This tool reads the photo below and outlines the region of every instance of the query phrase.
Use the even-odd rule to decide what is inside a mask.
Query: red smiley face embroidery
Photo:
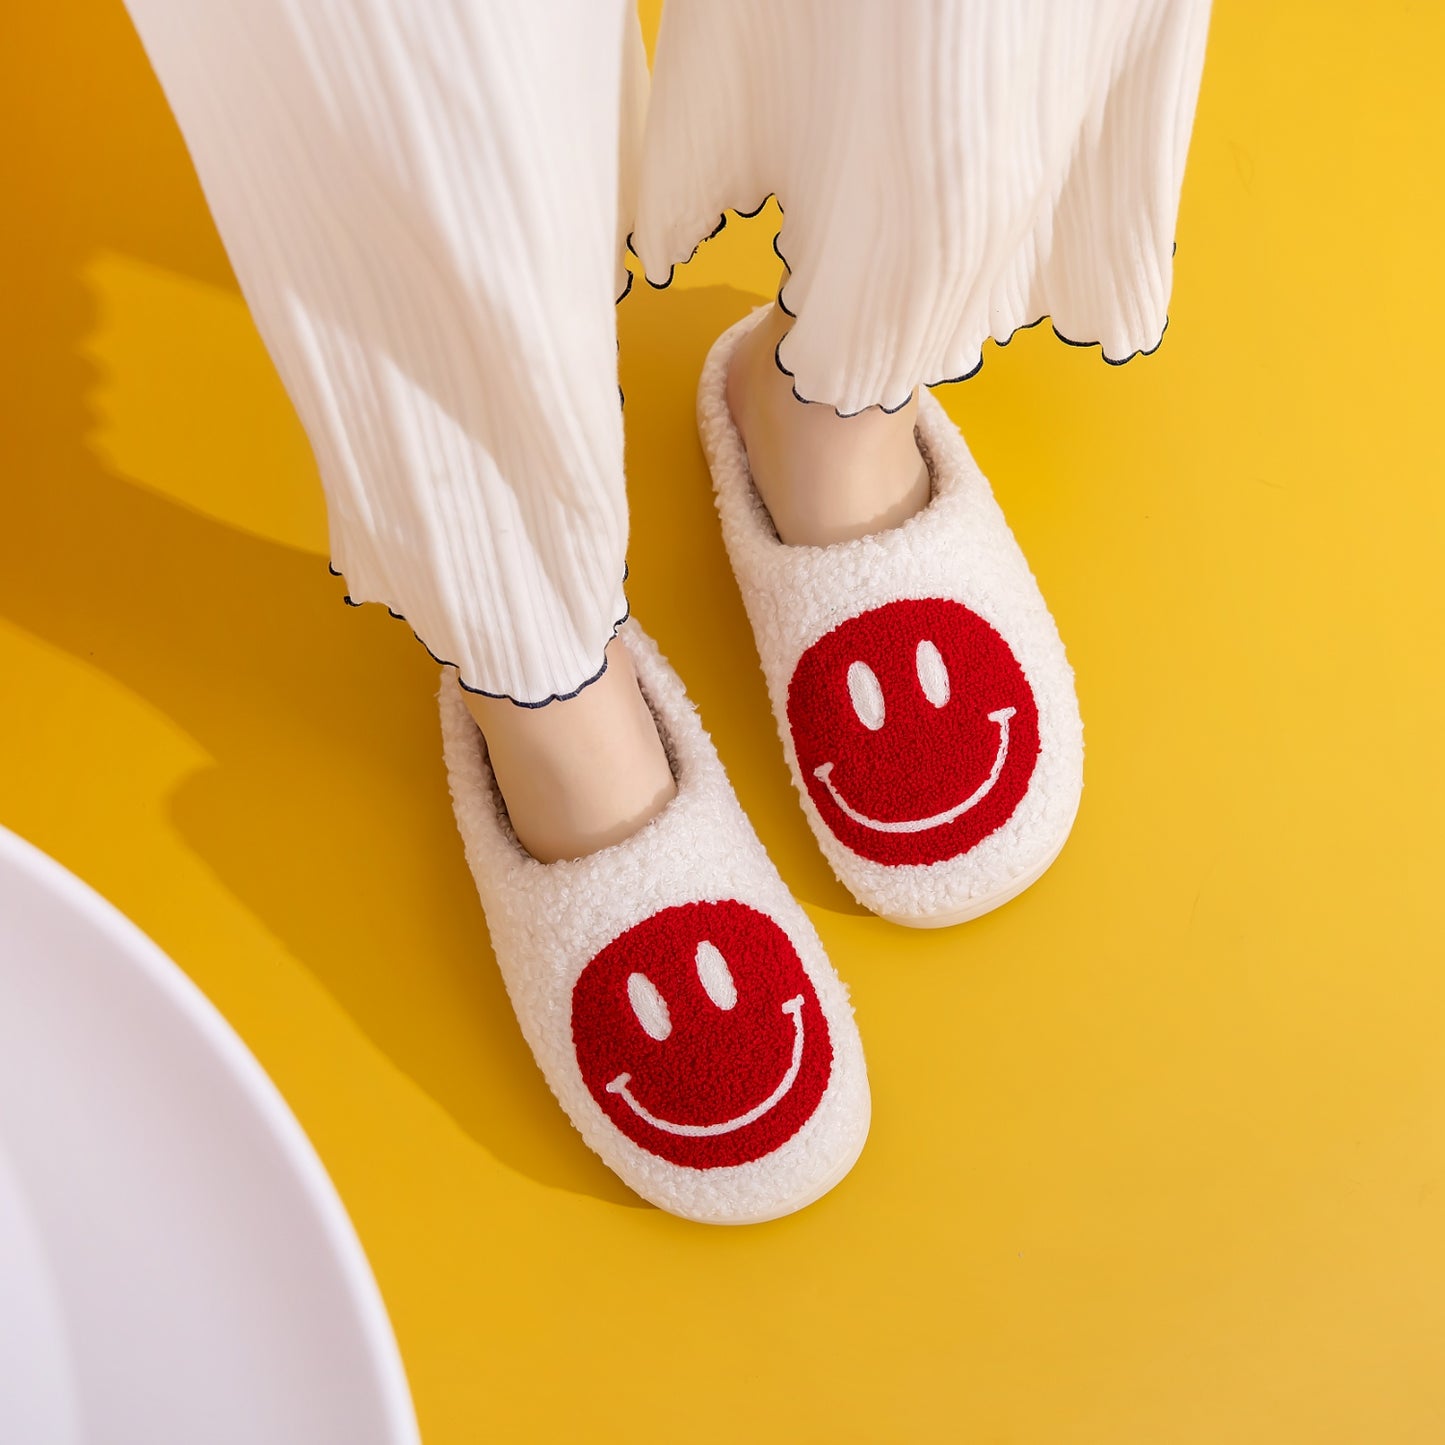
[[[831,1071],[832,1047],[821,1006],[791,942],[774,922],[748,905],[730,901],[689,903],[665,909],[622,933],[592,959],[577,980],[572,996],[572,1032],[580,1072],[592,1096],[614,1124],[635,1144],[673,1163],[701,1169],[748,1163],[772,1152],[797,1132],[818,1107]]]
[[[1026,792],[1039,752],[1037,707],[1021,668],[997,630],[968,608],[948,599],[912,599],[893,602],[848,620],[815,642],[801,657],[789,687],[787,712],[799,768],[815,806],[837,838],[860,856],[888,865],[935,863],[962,855],[1006,822]]]

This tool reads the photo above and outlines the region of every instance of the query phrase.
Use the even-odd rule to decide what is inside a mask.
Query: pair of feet
[[[848,997],[813,928],[756,839],[677,675],[633,620],[613,641],[608,672],[571,702],[533,711],[476,702],[445,669],[439,701],[453,803],[501,972],[524,1034],[555,1095],[588,1144],[638,1193],[678,1215],[715,1224],[755,1222],[799,1209],[838,1183],[862,1151],[871,1115],[866,1067]],[[1082,784],[1082,734],[1069,664],[1035,581],[962,437],[927,392],[894,418],[870,415],[879,428],[910,428],[869,454],[871,477],[833,489],[830,479],[856,472],[843,441],[859,423],[779,396],[772,361],[776,319],[762,311],[730,328],[712,349],[699,384],[698,422],[727,551],[750,621],[787,762],[818,844],[840,880],[865,907],[894,922],[933,927],[961,922],[997,906],[1034,881],[1057,855],[1071,827]],[[823,515],[832,534],[811,545],[804,535]],[[823,440],[799,442],[804,426]]]
[[[607,671],[575,697],[540,709],[522,709],[507,701],[469,694],[468,707],[487,740],[492,766],[518,840],[541,862],[577,858],[624,840],[657,814],[675,794],[675,781],[626,649],[615,639],[607,651]],[[775,305],[735,348],[727,374],[727,407],[747,448],[752,480],[784,544],[823,547],[893,528],[928,504],[931,481],[914,437],[918,400],[889,415],[876,408],[844,419],[830,407],[802,402],[793,394],[791,379],[775,365],[774,353],[790,321]]]

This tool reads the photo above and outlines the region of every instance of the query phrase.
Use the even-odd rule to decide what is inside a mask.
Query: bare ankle
[[[792,321],[776,307],[740,344],[730,368],[727,387],[729,407],[747,450],[753,480],[782,540],[791,544],[827,545],[895,527],[928,504],[931,482],[914,437],[918,397],[893,414],[875,408],[844,418],[829,406],[798,400],[789,377],[775,363],[776,348]]]
[[[655,816],[675,794],[676,785],[651,713],[639,689],[624,643],[614,639],[607,650],[608,669],[573,698],[525,709],[507,700],[467,693],[468,707],[487,741],[491,765],[518,840],[540,862],[580,857],[625,840]]]

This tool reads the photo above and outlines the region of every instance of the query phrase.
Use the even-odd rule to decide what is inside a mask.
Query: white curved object
[[[22,839],[0,830],[0,1440],[51,1445],[409,1445],[420,1439],[399,1355],[374,1278],[337,1194],[297,1121],[246,1046],[188,978],[138,929],[88,887]]]

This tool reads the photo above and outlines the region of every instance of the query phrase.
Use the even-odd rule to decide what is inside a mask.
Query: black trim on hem
[[[601,667],[571,692],[550,695],[539,701],[525,701],[504,693],[491,692],[468,684],[461,678],[458,665],[437,656],[412,627],[413,635],[436,665],[456,669],[458,685],[466,692],[496,700],[504,700],[522,708],[537,709],[558,701],[565,701],[574,698],[605,674],[608,664],[605,652]],[[630,604],[624,596],[624,613],[613,623],[607,646],[630,618]],[[410,625],[406,617],[389,606],[378,602],[373,605],[384,606],[390,617]],[[348,606],[359,609],[369,604],[365,601],[357,601],[344,592],[342,600]],[[328,560],[328,572],[338,578],[343,578],[343,574]],[[623,583],[627,581],[631,569],[624,564]]]
[[[682,261],[670,264],[667,277],[663,282],[655,282],[648,276],[644,265],[641,274],[650,288],[659,291],[666,290],[672,285],[678,266],[689,264],[703,244],[717,236],[726,227],[728,211],[720,211],[717,225],[696,243],[688,257]],[[761,213],[775,193],[769,192],[753,210],[747,211],[729,208],[740,219],[752,219]],[[636,259],[641,260],[633,244],[633,233],[629,231],[625,243],[626,248]]]
[[[896,414],[909,404],[914,394],[910,392],[909,396],[895,406],[890,407],[879,404],[871,404],[851,413],[844,413],[835,406],[831,407],[840,419],[852,419],[876,407],[886,415]],[[792,381],[795,374],[782,363],[780,355],[781,345],[789,333],[785,333],[776,345],[773,359],[777,370]],[[830,404],[803,397],[794,384],[790,388],[793,396],[800,402],[809,405],[829,406]],[[793,313],[784,312],[791,317]]]
[[[1151,355],[1159,349],[1168,326],[1167,314],[1158,340],[1152,347],[1139,349],[1122,359],[1110,358],[1103,350],[1101,341],[1077,341],[1064,336],[1051,322],[1051,328],[1058,339],[1069,346],[1083,349],[1098,346],[1102,361],[1111,366],[1121,366],[1137,357]],[[780,250],[780,231],[773,237],[773,250],[788,271],[779,287],[776,303],[782,312],[795,320],[797,315],[784,302],[784,291],[793,268]],[[835,404],[832,408],[839,419],[851,419],[876,406],[886,415],[895,414],[906,406],[913,396],[913,392],[897,405],[891,407],[878,403],[844,414]],[[981,371],[984,359],[981,347],[979,360],[971,369],[959,375],[920,383],[923,387],[931,388],[969,380]],[[1020,330],[1033,329],[1050,317],[1045,313],[1032,322],[1019,324],[1003,341],[995,343],[1000,347],[1008,345]],[[774,357],[775,365],[792,383],[795,374],[781,362],[781,345],[789,333],[785,333],[775,348]],[[831,404],[802,396],[793,383],[790,388],[794,397],[805,404],[827,406]],[[1177,253],[1177,239],[1172,243],[1171,256]]]
[[[1082,349],[1099,348],[1100,358],[1109,366],[1120,367],[1137,358],[1152,355],[1161,347],[1168,325],[1167,315],[1159,339],[1152,347],[1138,349],[1126,357],[1117,359],[1104,354],[1101,341],[1078,341],[1064,335],[1051,323],[1051,329],[1058,340],[1071,347]],[[984,358],[981,350],[978,362],[969,370],[956,376],[927,381],[919,384],[928,389],[970,380],[982,370]],[[912,393],[904,401],[892,407],[875,404],[850,413],[843,413],[836,406],[832,408],[840,419],[851,419],[876,406],[885,414],[895,414],[912,400]],[[1046,313],[1032,322],[1019,324],[1004,340],[994,342],[998,348],[1006,347],[1021,331],[1034,329],[1050,318]],[[794,374],[781,362],[780,349],[786,333],[775,349],[774,360],[778,370],[791,379]],[[791,389],[794,397],[805,404],[826,406],[831,404],[803,397],[793,385]]]
[[[626,283],[622,291],[613,304],[618,307],[631,293],[635,277],[629,268],[626,272],[627,278]],[[619,406],[625,409],[625,394],[619,381],[618,387],[619,395]],[[620,338],[617,343],[617,348],[620,354]]]
[[[1101,341],[1078,341],[1065,336],[1051,322],[1051,328],[1058,339],[1071,347],[1086,349],[1097,346],[1102,360],[1110,366],[1122,366],[1138,357],[1153,355],[1161,346],[1168,324],[1167,314],[1159,339],[1152,347],[1140,348],[1123,358],[1115,359],[1104,353]],[[850,419],[876,407],[888,416],[900,412],[913,398],[913,393],[892,407],[876,403],[845,414],[835,405],[804,396],[791,384],[792,395],[800,402],[809,405],[831,406],[839,419]],[[671,286],[678,265],[686,265],[695,257],[702,244],[716,236],[726,225],[728,211],[720,212],[718,225],[698,242],[684,261],[670,265],[667,278],[661,283],[653,282],[644,269],[642,275],[653,290],[664,290]],[[793,269],[780,248],[781,227],[773,236],[772,248],[787,272],[779,284],[774,304],[790,319],[796,320],[797,314],[787,305],[784,293]],[[971,379],[981,371],[984,359],[981,348],[978,363],[961,375],[919,383],[930,389]],[[1020,331],[1032,329],[1051,317],[1046,313],[1032,322],[1019,324],[1004,340],[994,343],[999,347],[1007,346]],[[741,219],[755,218],[777,194],[770,192],[752,211],[731,210]],[[782,363],[780,352],[786,332],[775,348],[774,361],[777,369],[793,383],[795,374]],[[633,234],[628,232],[625,248],[636,258],[640,260],[633,244]],[[1171,258],[1177,254],[1177,238],[1171,244]],[[784,214],[782,204],[779,200],[779,214]]]
[[[1080,342],[1064,336],[1051,321],[1051,327],[1057,339],[1069,346],[1079,348],[1099,347],[1101,359],[1110,366],[1122,366],[1138,357],[1153,355],[1161,345],[1168,327],[1168,318],[1166,314],[1159,340],[1151,347],[1137,349],[1128,356],[1118,359],[1112,358],[1102,351],[1102,343],[1098,341]],[[1038,325],[1039,321],[1031,324]]]
[[[773,235],[772,248],[775,254],[782,263],[787,274],[780,281],[776,298],[776,304],[783,314],[796,321],[797,314],[786,304],[783,293],[787,280],[792,276],[792,268],[782,254],[779,246],[780,230]]]

